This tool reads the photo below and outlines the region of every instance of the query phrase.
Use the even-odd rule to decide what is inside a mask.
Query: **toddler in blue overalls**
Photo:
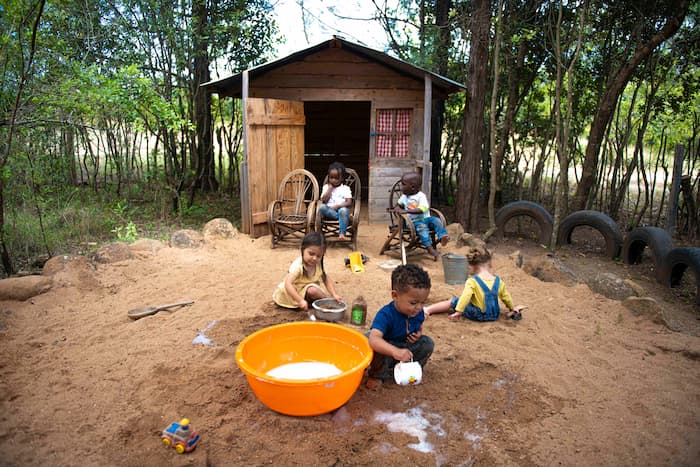
[[[521,306],[515,306],[504,282],[492,272],[492,257],[490,252],[484,248],[478,247],[472,247],[466,254],[472,275],[467,279],[461,296],[435,303],[425,308],[425,315],[429,316],[436,313],[452,312],[449,317],[453,319],[462,316],[471,320],[480,321],[496,321],[500,315],[499,298],[508,308],[508,317],[515,320],[522,319],[522,310],[527,307]]]

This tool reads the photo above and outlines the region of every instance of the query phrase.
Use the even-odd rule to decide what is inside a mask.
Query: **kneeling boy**
[[[427,272],[417,265],[409,264],[398,266],[391,274],[392,301],[379,310],[372,323],[369,334],[369,344],[375,353],[368,370],[367,388],[377,389],[388,376],[397,362],[417,361],[424,367],[433,351],[434,343],[431,338],[422,334],[422,328],[425,317],[423,310],[431,288],[430,278]]]

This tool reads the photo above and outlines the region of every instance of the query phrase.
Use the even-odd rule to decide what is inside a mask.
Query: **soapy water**
[[[435,446],[427,440],[431,431],[440,438],[446,437],[446,431],[442,426],[444,422],[441,415],[433,413],[424,414],[422,407],[416,407],[401,413],[396,413],[384,411],[375,412],[374,421],[386,424],[389,431],[405,433],[418,439],[418,443],[411,443],[406,446],[422,453],[430,453],[435,451]],[[481,450],[481,442],[489,431],[486,422],[486,418],[477,408],[477,421],[472,432],[465,430],[460,431],[463,438],[471,444],[473,450],[477,451]],[[442,456],[438,451],[437,456]]]
[[[199,331],[199,334],[193,339],[192,344],[199,344],[213,346],[217,345],[209,338],[205,335],[205,331],[210,329],[216,324],[216,320],[214,320],[208,324],[205,329]]]
[[[484,437],[480,435],[466,431],[463,434],[465,439],[471,442],[473,448],[477,451],[481,448],[481,444],[480,443],[483,438]]]
[[[395,413],[387,411],[377,411],[374,416],[375,421],[386,424],[389,431],[405,433],[418,439],[418,443],[409,443],[408,447],[420,452],[429,453],[434,450],[433,444],[427,441],[428,435],[428,430],[433,432],[440,437],[445,437],[445,432],[441,425],[442,421],[442,417],[437,414],[428,414],[424,415],[421,407],[412,408],[402,413]],[[432,424],[430,420],[434,420]]]
[[[326,378],[340,374],[343,372],[333,364],[322,362],[295,362],[279,366],[268,371],[266,375],[281,379],[300,380],[308,380]]]

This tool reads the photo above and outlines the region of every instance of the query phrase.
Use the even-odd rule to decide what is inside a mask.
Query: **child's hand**
[[[397,205],[397,206],[394,207],[394,212],[398,214],[404,214],[406,211],[402,207]]]
[[[309,306],[307,301],[304,299],[302,299],[299,303],[298,301],[298,305],[301,311],[307,311]]]
[[[518,321],[522,319],[522,315],[521,311],[527,308],[527,306],[525,306],[519,305],[512,308],[508,313],[508,317],[511,319]]]
[[[337,295],[338,294],[333,294],[333,297],[336,302],[341,302],[343,301],[341,296]]]
[[[397,348],[392,356],[395,360],[397,360],[401,362],[407,362],[412,360],[413,356],[412,352],[409,350],[405,348]]]
[[[420,330],[415,332],[414,332],[407,335],[407,339],[406,339],[408,343],[415,343],[420,338],[422,334]]]
[[[451,314],[450,314],[448,318],[451,320],[454,320],[460,317],[461,313],[462,312],[455,312]]]

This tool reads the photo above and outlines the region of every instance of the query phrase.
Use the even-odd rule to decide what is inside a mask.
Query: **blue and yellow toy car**
[[[190,420],[184,417],[179,423],[175,422],[171,423],[162,433],[162,441],[165,446],[173,446],[178,453],[180,454],[193,451],[200,441],[200,435],[191,429]]]

